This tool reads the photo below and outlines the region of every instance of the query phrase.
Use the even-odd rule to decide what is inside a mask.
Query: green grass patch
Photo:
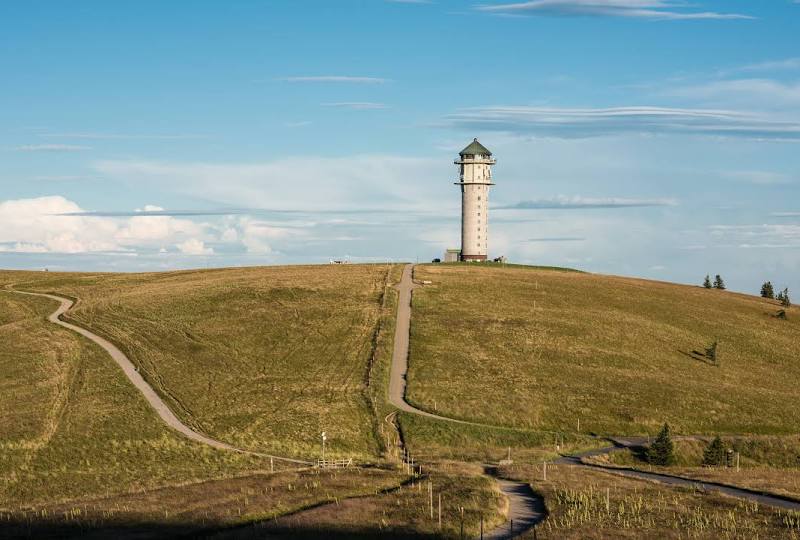
[[[433,282],[414,293],[408,383],[408,400],[419,408],[463,420],[540,431],[577,431],[611,435],[655,433],[666,420],[677,433],[733,433],[784,434],[796,432],[796,416],[790,404],[800,401],[800,340],[800,308],[791,308],[786,321],[773,316],[778,307],[773,301],[729,292],[628,278],[491,265],[445,265],[424,265],[416,268],[416,278]],[[716,366],[696,353],[714,341],[719,341],[719,362]]]

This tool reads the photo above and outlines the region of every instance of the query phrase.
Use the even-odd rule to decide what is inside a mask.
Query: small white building
[[[459,168],[459,181],[454,184],[461,187],[462,199],[462,213],[461,246],[460,261],[487,261],[488,245],[488,207],[489,187],[493,185],[491,167],[497,162],[492,158],[492,153],[475,138],[459,155],[459,159],[454,162]]]

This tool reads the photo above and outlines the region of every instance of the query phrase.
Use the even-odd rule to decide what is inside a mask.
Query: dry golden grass
[[[135,538],[194,537],[256,521],[271,520],[278,516],[352,497],[367,497],[381,491],[396,489],[404,479],[401,474],[392,471],[351,469],[339,471],[322,471],[316,470],[253,474],[221,480],[213,480],[100,499],[74,500],[59,504],[41,504],[22,510],[0,512],[0,527],[5,535],[33,537],[55,534],[59,537],[83,537],[89,534],[96,537]]]
[[[715,539],[800,538],[800,514],[778,510],[713,493],[702,493],[680,488],[670,488],[651,482],[627,478],[568,465],[550,466],[547,470],[547,481],[543,480],[542,467],[514,466],[504,472],[509,477],[529,482],[543,496],[550,516],[536,531],[538,539],[605,539],[609,538],[650,539]],[[522,538],[534,538],[532,530]]]
[[[260,538],[269,537],[310,538],[404,538],[417,537],[440,538],[461,538],[462,512],[465,537],[477,537],[480,531],[480,520],[483,515],[485,531],[490,530],[504,521],[505,503],[493,480],[483,475],[481,467],[444,463],[437,467],[426,471],[423,477],[410,480],[399,489],[376,496],[352,499],[271,521],[247,531],[234,531],[214,538]],[[438,496],[442,495],[442,528],[438,527]],[[433,517],[431,517],[429,488],[433,494]]]
[[[779,308],[773,301],[728,292],[636,279],[547,270],[476,265],[428,265],[416,267],[416,278],[434,282],[414,294],[408,397],[415,406],[449,416],[487,423],[543,430],[578,430],[608,434],[652,434],[667,420],[677,433],[793,433],[797,430],[796,409],[790,405],[800,400],[800,339],[800,308],[791,308],[786,321],[773,317]],[[692,354],[718,339],[720,366],[711,365]]]
[[[318,456],[321,431],[328,432],[328,455],[371,459],[383,450],[370,393],[366,381],[380,319],[385,318],[384,294],[390,269],[387,265],[246,268],[143,274],[0,273],[0,282],[15,282],[18,289],[49,291],[81,299],[67,317],[114,342],[133,360],[145,377],[184,421],[207,434],[243,448],[305,458]]]
[[[81,497],[121,493],[234,473],[265,466],[262,460],[211,449],[187,440],[165,427],[144,400],[102,350],[71,332],[46,321],[44,317],[56,307],[55,301],[0,292],[0,311],[3,323],[0,327],[0,508],[13,509],[43,502],[54,502]]]

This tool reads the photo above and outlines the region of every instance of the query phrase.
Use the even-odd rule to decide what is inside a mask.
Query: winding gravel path
[[[165,424],[189,439],[219,449],[255,456],[269,458],[300,465],[311,465],[311,462],[255,452],[235,447],[229,444],[209,437],[192,429],[180,420],[140,374],[134,364],[117,347],[107,340],[79,326],[63,321],[60,317],[73,306],[73,300],[50,294],[21,291],[10,288],[6,290],[14,293],[48,298],[60,302],[59,307],[48,317],[49,321],[80,334],[97,344],[106,351],[122,370],[131,383],[138,389]]]

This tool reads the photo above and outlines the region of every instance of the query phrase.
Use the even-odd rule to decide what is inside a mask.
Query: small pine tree
[[[773,286],[769,280],[762,285],[761,292],[761,297],[769,299],[773,299],[775,298]]]
[[[726,448],[719,436],[716,436],[703,452],[703,464],[709,466],[721,466],[725,464],[726,460]]]
[[[712,288],[712,284],[709,275],[706,275],[703,285],[703,287],[707,289],[711,289]]]
[[[781,294],[780,292],[780,301],[782,306],[787,308],[792,306],[791,305],[791,301],[789,297],[788,288],[785,288]]]
[[[706,348],[706,357],[710,359],[712,362],[717,363],[717,356],[718,342],[714,341],[710,346],[711,347]]]
[[[654,465],[667,466],[675,463],[674,448],[674,444],[671,438],[669,425],[665,423],[658,435],[647,451],[647,456],[648,462]]]
[[[713,287],[720,290],[724,290],[727,288],[726,287],[723,280],[719,274],[717,274],[714,281]]]

